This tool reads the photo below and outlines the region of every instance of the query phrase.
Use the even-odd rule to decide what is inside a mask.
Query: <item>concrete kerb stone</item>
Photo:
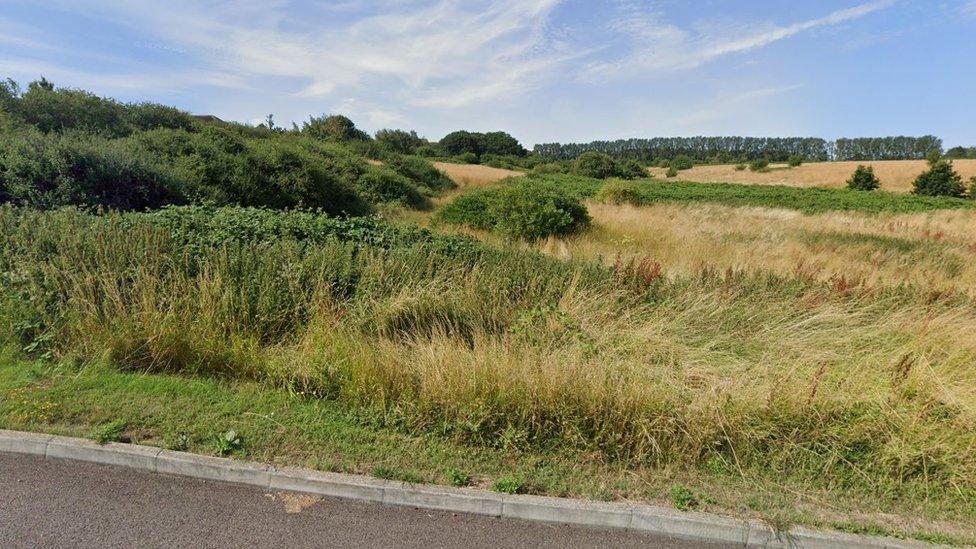
[[[48,442],[55,436],[39,434],[0,430],[0,452],[37,455],[45,456]]]
[[[156,465],[158,473],[186,476],[202,479],[258,486],[266,489],[270,488],[271,469],[268,465],[237,461],[231,459],[197,455],[181,452],[163,450],[156,456]]]
[[[152,472],[156,472],[156,458],[161,449],[142,446],[112,443],[101,445],[91,441],[62,437],[53,437],[47,444],[45,456],[49,458],[68,459],[120,466]]]
[[[526,495],[504,495],[480,490],[413,484],[361,476],[322,472],[293,468],[276,469],[267,465],[165,450],[152,447],[115,443],[100,445],[88,440],[11,431],[0,430],[0,452],[38,455],[47,458],[80,460],[195,478],[257,486],[267,490],[293,491],[346,499],[536,521],[571,524],[583,526],[619,528],[693,540],[730,543],[752,547],[881,548],[904,549],[932,546],[919,542],[815,530],[796,526],[788,532],[777,532],[764,523],[699,513],[681,512],[665,508],[617,503],[605,503]]]
[[[503,502],[502,517],[527,520],[564,523],[599,527],[622,528],[632,528],[633,510],[629,505],[583,501],[549,497],[521,495],[505,496]]]
[[[383,503],[386,481],[365,477],[322,472],[293,468],[282,468],[270,470],[270,489],[277,490],[301,492],[331,497],[379,503]]]
[[[406,505],[420,508],[451,511],[498,517],[503,515],[503,499],[502,495],[491,492],[406,483],[397,481],[387,481],[383,494],[383,503],[394,505]]]

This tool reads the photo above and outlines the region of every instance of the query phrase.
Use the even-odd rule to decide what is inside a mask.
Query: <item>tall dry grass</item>
[[[967,210],[947,210],[909,214],[866,214],[855,212],[834,212],[810,215],[794,211],[764,208],[740,208],[703,204],[661,204],[645,207],[588,203],[587,207],[593,219],[593,231],[572,238],[546,241],[541,246],[546,252],[559,257],[613,260],[616,255],[648,257],[663,264],[670,274],[688,276],[704,268],[770,272],[785,276],[801,276],[827,282],[844,278],[848,283],[875,288],[904,284],[940,291],[950,290],[972,294],[976,284],[976,265],[971,259],[976,250],[976,215]]]
[[[135,370],[253,378],[306,395],[344,400],[396,425],[485,444],[596,452],[632,465],[696,465],[787,476],[826,487],[847,487],[888,494],[953,493],[965,498],[976,498],[976,373],[975,308],[969,299],[932,295],[907,288],[876,292],[793,277],[706,268],[676,277],[662,276],[654,269],[626,261],[606,270],[582,263],[563,263],[514,249],[471,262],[417,246],[383,250],[333,242],[310,246],[286,239],[256,244],[229,244],[191,253],[151,226],[128,226],[75,213],[39,214],[0,210],[0,266],[7,279],[0,305],[5,337],[25,343],[16,326],[40,325],[52,352]]]
[[[433,165],[456,183],[462,188],[477,187],[481,187],[486,186],[508,177],[512,177],[522,175],[522,172],[487,166],[470,164],[458,164],[446,162],[433,162]]]

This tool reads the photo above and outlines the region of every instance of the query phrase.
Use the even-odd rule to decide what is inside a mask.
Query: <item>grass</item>
[[[822,492],[807,486],[785,484],[747,470],[745,478],[726,471],[696,471],[632,469],[601,459],[598,455],[563,452],[538,452],[465,444],[433,434],[413,433],[382,425],[373,416],[335,402],[276,390],[254,382],[121,372],[110,366],[21,361],[6,354],[0,361],[0,428],[37,431],[69,436],[84,436],[121,416],[129,418],[120,436],[136,443],[212,455],[218,454],[212,441],[232,428],[249,440],[246,451],[237,457],[283,465],[296,465],[328,471],[365,474],[405,481],[477,486],[539,494],[607,500],[644,501],[661,505],[674,505],[673,486],[710,494],[696,509],[759,518],[785,526],[796,523],[897,536],[962,544],[976,540],[969,529],[943,522],[956,511],[928,502],[910,522],[890,514],[899,503],[883,504],[850,491]],[[916,511],[906,504],[904,512]]]
[[[742,184],[785,185],[797,187],[814,187],[843,188],[858,165],[868,165],[873,167],[881,182],[882,189],[891,192],[906,193],[912,191],[912,183],[917,176],[927,169],[927,162],[923,160],[901,160],[897,161],[879,161],[821,162],[805,163],[798,167],[788,169],[785,165],[776,167],[768,173],[738,170],[735,165],[701,165],[682,172],[682,179],[697,182],[722,182]],[[954,165],[965,181],[976,174],[976,160],[955,160]],[[663,177],[666,169],[650,168],[650,172],[657,177]]]
[[[236,454],[258,459],[452,483],[451,469],[465,471],[476,485],[511,489],[515,478],[522,492],[667,502],[670,488],[680,483],[694,493],[704,509],[768,516],[769,520],[823,524],[860,510],[870,522],[887,513],[892,531],[971,535],[976,517],[976,435],[969,427],[976,418],[976,344],[970,336],[976,310],[969,296],[907,284],[868,286],[758,270],[716,268],[707,263],[681,274],[636,259],[607,264],[589,260],[562,261],[516,247],[500,249],[463,239],[369,222],[322,220],[308,214],[266,214],[240,210],[97,217],[73,211],[41,213],[0,208],[0,319],[0,343],[57,366],[14,364],[6,370],[0,414],[6,427],[90,433],[97,426],[125,417],[124,436],[207,453],[221,453],[213,441],[233,430],[242,442]]]
[[[945,210],[904,214],[868,214],[857,212],[830,212],[808,215],[781,209],[732,207],[712,204],[659,204],[640,206],[587,203],[593,229],[575,237],[544,242],[539,249],[561,258],[598,259],[612,263],[617,256],[647,258],[662,264],[670,275],[690,276],[707,266],[720,272],[725,270],[774,273],[786,277],[798,277],[822,281],[877,289],[890,286],[909,285],[935,292],[947,291],[971,294],[976,286],[976,266],[969,259],[976,247],[976,216],[970,210]]]
[[[745,185],[729,183],[703,183],[684,181],[640,180],[636,186],[636,205],[648,205],[656,203],[711,203],[737,207],[758,207],[791,209],[806,213],[820,213],[832,211],[856,211],[872,213],[908,213],[948,209],[970,209],[976,207],[976,201],[962,199],[918,196],[878,191],[853,191],[845,189],[815,188],[803,188],[781,185]],[[548,175],[539,177],[571,190],[581,198],[593,198],[605,183],[600,180],[590,179],[573,176]]]

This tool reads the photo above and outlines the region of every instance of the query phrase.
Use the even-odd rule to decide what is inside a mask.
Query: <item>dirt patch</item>
[[[322,501],[321,497],[303,494],[280,492],[273,494],[265,494],[266,497],[272,501],[282,505],[286,513],[291,514],[295,514],[300,513],[305,510]]]

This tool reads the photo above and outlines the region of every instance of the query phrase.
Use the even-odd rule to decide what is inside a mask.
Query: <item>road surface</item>
[[[0,548],[37,547],[424,547],[601,547],[689,548],[703,545],[619,530],[591,529],[320,498],[187,478],[160,475],[110,466],[0,453]]]

